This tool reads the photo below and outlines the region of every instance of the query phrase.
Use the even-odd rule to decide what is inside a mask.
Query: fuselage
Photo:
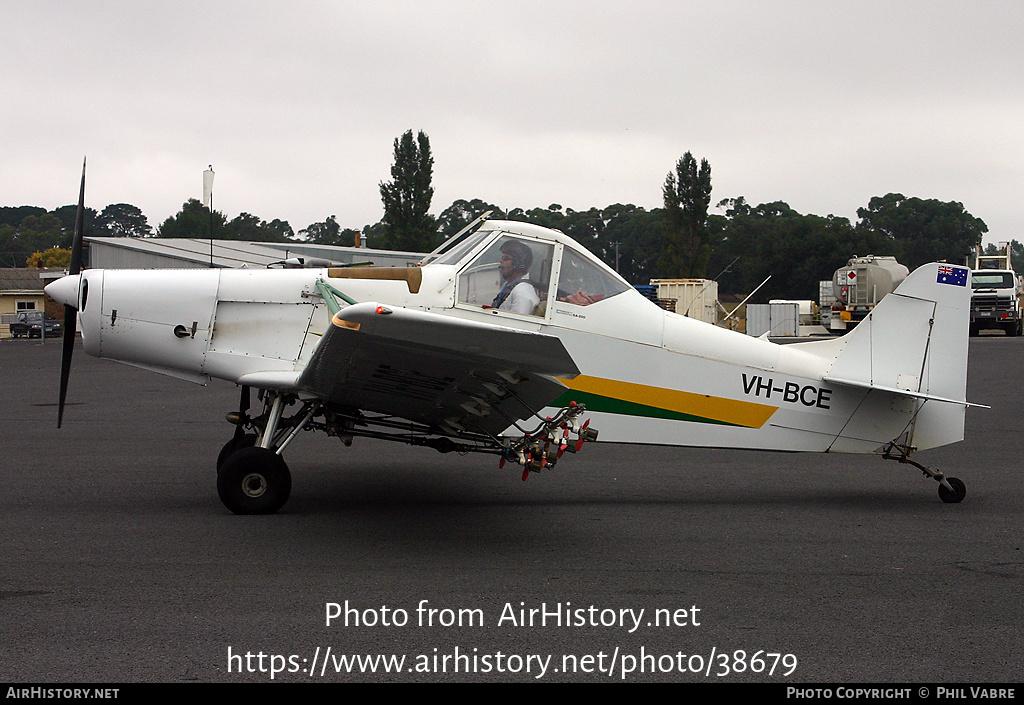
[[[46,288],[55,299],[77,307],[86,352],[199,382],[211,377],[237,382],[254,373],[289,373],[304,370],[333,319],[319,280],[344,295],[348,301],[375,302],[557,336],[582,374],[562,381],[567,391],[551,405],[558,408],[573,400],[585,403],[604,441],[805,451],[873,452],[908,429],[920,408],[920,402],[824,381],[847,343],[845,338],[787,346],[753,338],[663,310],[645,298],[567,236],[545,229],[499,222],[476,234],[476,241],[457,243],[420,267],[410,269],[330,269],[86,270],[79,278],[67,277]],[[532,278],[545,303],[526,315],[488,307],[500,280],[498,270],[485,261],[499,239],[513,236],[529,242],[541,259]]]

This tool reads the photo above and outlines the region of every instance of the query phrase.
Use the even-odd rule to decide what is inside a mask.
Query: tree
[[[711,167],[706,159],[701,160],[699,167],[691,152],[686,152],[676,165],[675,173],[669,171],[663,187],[664,211],[667,222],[663,254],[661,262],[663,276],[673,278],[703,277],[710,254],[707,224],[711,190]]]
[[[834,216],[801,215],[782,200],[752,207],[742,197],[721,201],[718,206],[726,209],[724,216],[711,216],[708,222],[714,249],[709,264],[709,275],[719,275],[719,291],[747,295],[771,274],[771,279],[758,292],[754,302],[778,298],[818,299],[818,281],[827,279],[852,256],[868,254],[893,255],[895,245],[892,239],[878,233],[855,229],[848,219]]]
[[[960,202],[943,202],[933,199],[908,198],[898,193],[890,193],[882,197],[873,197],[866,208],[858,208],[859,228],[891,238],[898,245],[898,260],[912,270],[921,265],[933,261],[966,262],[988,229],[986,224],[966,211]]]
[[[69,267],[72,253],[70,249],[58,248],[51,248],[47,250],[33,253],[28,259],[26,263],[27,267],[34,268]]]
[[[385,235],[380,246],[390,249],[423,252],[432,251],[439,241],[435,218],[428,213],[434,191],[431,185],[433,160],[427,135],[420,131],[414,141],[413,134],[410,129],[394,141],[394,163],[391,169],[392,180],[387,183],[380,183],[380,188],[384,209],[383,223],[385,227]]]
[[[158,229],[157,236],[164,238],[223,239],[227,237],[225,216],[217,211],[211,211],[206,206],[196,199],[189,199],[178,213],[166,219]]]
[[[165,238],[222,239],[262,242],[287,242],[293,239],[294,232],[288,222],[276,219],[269,223],[252,214],[243,212],[230,221],[219,211],[211,211],[203,204],[195,199],[189,199],[178,213],[166,220],[158,229],[157,236]]]
[[[279,219],[275,219],[269,222],[264,221],[260,227],[266,232],[275,238],[267,241],[286,241],[295,239],[295,232],[288,222]]]
[[[28,215],[42,216],[48,211],[44,208],[35,206],[27,206],[13,207],[5,206],[0,208],[0,225],[18,226]]]
[[[617,204],[585,211],[576,211],[570,208],[563,209],[559,204],[552,204],[546,208],[523,209],[519,208],[510,211],[509,218],[560,230],[582,244],[623,276],[628,281],[635,284],[646,284],[650,279],[660,277],[658,263],[665,234],[665,220],[661,209],[649,211],[631,204]]]
[[[276,220],[269,224],[253,214],[242,212],[225,225],[223,237],[227,239],[257,242],[287,242],[293,239],[294,232],[286,221]]]
[[[64,226],[61,219],[57,214],[38,207],[24,206],[20,207],[0,209],[0,267],[24,267],[26,261],[31,255],[56,247],[70,247],[72,236],[72,229]]]
[[[438,231],[442,239],[446,239],[457,233],[482,214],[488,211],[492,211],[491,217],[500,219],[505,217],[505,213],[498,207],[478,199],[470,201],[459,199],[441,213],[437,220]]]
[[[53,248],[70,246],[71,232],[64,229],[59,218],[53,213],[45,213],[41,215],[31,215],[24,217],[18,225],[0,225],[0,252],[4,252],[3,265],[8,266],[21,267],[32,254]]]
[[[264,233],[261,227],[261,222],[260,218],[249,213],[243,212],[227,223],[225,227],[227,239],[251,241],[262,241]]]
[[[601,221],[604,226],[595,250],[607,264],[618,271],[631,284],[648,284],[651,279],[660,277],[658,263],[661,253],[661,244],[664,240],[666,227],[662,209],[647,210],[632,204],[615,204],[601,209]]]
[[[356,231],[347,228],[342,230],[336,219],[336,215],[331,215],[324,221],[311,224],[299,232],[299,236],[304,236],[305,240],[310,243],[327,245],[346,246],[350,247],[354,245]]]
[[[387,227],[381,220],[376,223],[364,225],[361,231],[362,235],[366,237],[366,244],[368,248],[375,249],[389,249],[386,247],[387,237]]]
[[[509,218],[527,222],[544,227],[562,230],[564,232],[564,223],[567,217],[571,215],[573,211],[562,212],[562,207],[558,204],[552,204],[546,208],[535,208],[525,211],[519,207],[509,212]]]
[[[97,217],[97,225],[102,235],[114,237],[151,237],[153,232],[147,218],[138,207],[130,204],[122,203],[108,205]]]
[[[77,204],[69,204],[53,210],[51,214],[57,217],[66,235],[66,245],[70,246],[74,231],[77,215]],[[83,217],[83,236],[87,237],[94,236],[102,236],[101,228],[98,222],[99,214],[94,208],[85,207]]]

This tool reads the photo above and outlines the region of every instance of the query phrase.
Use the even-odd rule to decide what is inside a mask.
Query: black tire
[[[939,485],[938,491],[939,495],[943,502],[948,503],[959,503],[966,497],[966,486],[961,480],[955,477],[946,477],[947,481],[953,489],[953,493],[942,484]]]
[[[218,471],[217,487],[220,500],[233,513],[243,515],[275,513],[288,501],[291,489],[290,473],[283,458],[271,449],[258,447],[238,449],[229,456]]]
[[[228,457],[234,452],[243,448],[253,447],[256,443],[257,435],[249,433],[233,437],[224,445],[218,456],[217,463],[218,472]]]

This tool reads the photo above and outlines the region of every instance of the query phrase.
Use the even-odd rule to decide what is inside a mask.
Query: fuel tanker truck
[[[853,256],[846,265],[836,270],[833,276],[832,285],[836,301],[832,306],[827,328],[832,334],[841,335],[856,326],[881,300],[885,295],[892,292],[909,274],[908,268],[896,261],[895,257],[867,255],[862,257]]]

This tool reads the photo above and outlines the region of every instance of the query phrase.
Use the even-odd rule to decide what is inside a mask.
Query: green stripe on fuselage
[[[552,405],[556,407],[568,406],[572,401],[584,404],[587,410],[591,412],[601,412],[624,415],[711,424],[738,427],[745,427],[741,424],[733,423],[660,408],[603,396],[585,392],[570,390],[559,397]]]
[[[554,404],[564,407],[574,400],[584,404],[590,411],[747,428],[761,428],[778,409],[774,406],[710,395],[578,374],[575,378],[559,380],[569,389]]]

